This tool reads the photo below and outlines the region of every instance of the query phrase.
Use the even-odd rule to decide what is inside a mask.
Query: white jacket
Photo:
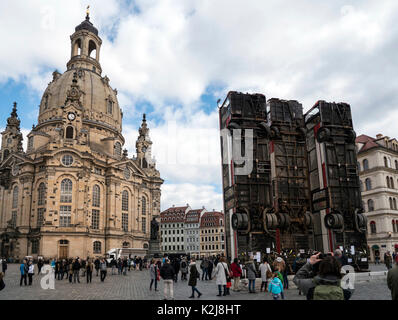
[[[228,274],[228,265],[224,262],[219,262],[213,274],[216,278],[216,284],[219,285],[226,285],[227,283],[225,273],[224,269],[225,270],[226,270]]]
[[[261,278],[263,282],[266,282],[267,280],[267,274],[266,276],[267,271],[273,272],[272,271],[269,264],[267,262],[266,264],[262,263],[259,268],[261,273]]]
[[[30,265],[29,266],[28,273],[31,274],[35,273],[34,272],[34,265],[32,264]]]

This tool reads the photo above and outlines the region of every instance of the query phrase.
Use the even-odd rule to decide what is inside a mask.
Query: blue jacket
[[[268,289],[269,292],[273,294],[281,294],[279,293],[283,292],[283,286],[281,280],[277,277],[275,277],[270,283]]]
[[[23,262],[20,266],[20,271],[21,275],[24,275],[25,273],[25,265]]]

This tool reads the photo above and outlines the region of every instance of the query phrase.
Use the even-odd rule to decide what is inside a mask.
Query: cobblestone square
[[[43,275],[37,275],[37,267],[32,286],[19,286],[20,277],[19,272],[19,265],[9,263],[5,278],[6,288],[0,292],[0,300],[163,300],[163,281],[161,280],[158,286],[159,291],[149,290],[149,286],[150,280],[149,271],[145,269],[143,271],[135,270],[128,272],[126,276],[122,275],[111,275],[111,269],[108,269],[108,273],[104,283],[101,283],[100,278],[94,270],[92,284],[87,284],[85,277],[80,277],[80,283],[69,283],[69,280],[55,280],[55,290],[49,289],[45,290],[41,288],[40,281]],[[215,280],[210,281],[198,281],[198,289],[203,293],[201,300],[273,300],[269,293],[259,292],[250,295],[247,291],[235,292],[231,291],[231,295],[224,297],[217,297],[218,292]],[[385,280],[376,280],[369,282],[361,282],[355,284],[355,291],[351,299],[354,300],[391,300],[391,296]],[[174,294],[175,300],[190,300],[191,289],[186,282],[179,279],[174,285]],[[298,294],[298,290],[292,286],[292,288],[285,291],[285,300],[305,300],[304,296]],[[373,266],[371,270],[378,271],[385,271],[383,264],[378,266]]]

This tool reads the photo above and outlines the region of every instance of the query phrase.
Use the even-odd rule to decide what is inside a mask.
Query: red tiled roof
[[[224,215],[222,212],[210,211],[205,213],[204,213],[201,219],[200,227],[208,227],[212,226],[215,227],[219,227],[220,225],[220,220],[224,220]],[[209,225],[212,224],[214,225]]]
[[[185,219],[185,222],[188,223],[198,223],[200,218],[200,216],[203,210],[206,210],[204,209],[194,209],[196,210],[191,210],[187,212]],[[186,221],[189,219],[190,217],[190,221]]]
[[[362,152],[370,149],[375,147],[379,147],[380,145],[377,143],[375,138],[370,137],[366,135],[361,135],[356,138],[356,143],[360,143],[364,144],[360,150],[358,150],[358,152]]]
[[[184,222],[185,218],[185,213],[188,208],[188,206],[184,206],[186,207],[172,207],[160,213],[161,221],[162,222]]]

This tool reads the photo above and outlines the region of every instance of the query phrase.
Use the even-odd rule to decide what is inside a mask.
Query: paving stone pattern
[[[19,271],[19,265],[9,263],[5,278],[6,288],[0,292],[0,300],[112,300],[163,300],[163,283],[161,280],[157,292],[148,290],[150,281],[149,270],[144,269],[143,271],[135,270],[128,272],[126,276],[122,275],[111,275],[111,269],[108,269],[108,274],[103,284],[100,280],[100,277],[93,273],[93,279],[91,284],[87,284],[85,278],[80,277],[80,283],[70,283],[65,279],[55,281],[55,290],[49,289],[45,290],[41,288],[40,280],[44,275],[37,275],[37,267],[32,286],[24,286],[20,287],[19,282],[20,278]],[[218,292],[215,280],[210,281],[198,281],[198,289],[203,293],[201,300],[273,300],[269,293],[259,292],[251,294],[246,291],[236,292],[231,291],[231,295],[224,297],[217,297]],[[351,300],[391,300],[390,292],[386,284],[385,280],[374,280],[376,281],[357,283]],[[190,300],[191,288],[187,285],[187,281],[182,281],[180,279],[174,285],[174,296],[175,300]],[[285,291],[285,300],[305,300],[305,297],[299,295],[297,289],[290,289]],[[385,270],[384,265],[372,266],[371,270],[378,271]]]

